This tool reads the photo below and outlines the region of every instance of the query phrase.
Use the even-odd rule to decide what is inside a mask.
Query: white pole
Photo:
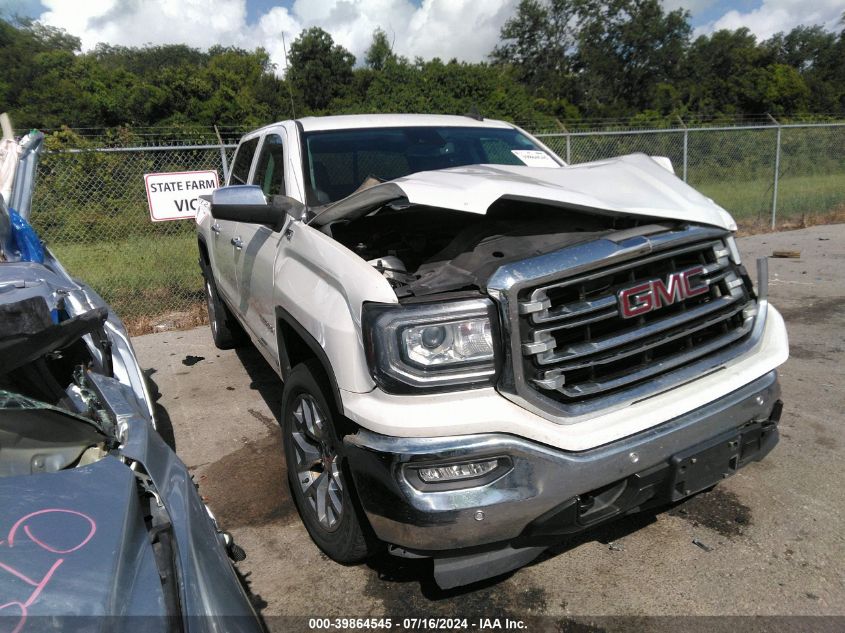
[[[771,227],[774,231],[776,224],[777,200],[778,195],[780,163],[781,143],[781,137],[782,129],[779,123],[769,114],[769,118],[777,125],[776,149],[774,173],[773,194],[771,220]]]

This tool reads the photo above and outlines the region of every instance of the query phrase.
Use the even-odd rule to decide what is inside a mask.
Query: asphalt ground
[[[207,328],[140,336],[133,340],[141,362],[160,391],[159,412],[162,433],[174,442],[178,453],[193,472],[210,507],[249,555],[240,565],[270,630],[314,629],[308,618],[393,618],[391,629],[400,630],[403,616],[419,618],[467,618],[469,629],[521,620],[528,630],[714,629],[844,630],[845,619],[678,619],[657,616],[845,616],[845,379],[845,224],[740,238],[740,250],[753,275],[755,258],[778,251],[800,251],[800,258],[769,259],[771,301],[783,312],[790,334],[791,356],[780,372],[784,404],[780,443],[763,462],[754,463],[706,493],[669,508],[625,518],[565,543],[513,574],[456,591],[440,592],[432,582],[429,563],[382,557],[362,566],[342,566],[331,561],[312,543],[300,521],[284,480],[286,474],[278,422],[282,383],[254,349],[216,351]]]

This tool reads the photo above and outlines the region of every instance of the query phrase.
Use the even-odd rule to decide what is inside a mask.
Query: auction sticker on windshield
[[[527,166],[544,167],[552,167],[557,168],[561,166],[545,152],[540,150],[523,150],[515,149],[510,151]]]
[[[144,178],[151,219],[155,222],[186,219],[194,219],[199,208],[198,196],[210,193],[220,185],[217,172],[213,170],[203,171],[159,173],[145,174]]]

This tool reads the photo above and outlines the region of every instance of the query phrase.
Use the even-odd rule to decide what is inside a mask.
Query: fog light
[[[484,461],[449,465],[425,468],[420,468],[418,472],[421,480],[427,483],[456,481],[481,477],[491,472],[497,468],[498,464],[498,459]]]

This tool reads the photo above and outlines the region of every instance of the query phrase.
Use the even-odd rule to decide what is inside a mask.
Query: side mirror
[[[301,203],[287,196],[273,196],[269,202],[260,187],[256,185],[235,185],[217,189],[212,193],[210,209],[212,217],[216,219],[257,224],[264,224],[272,226],[274,231],[280,230],[287,214],[296,218],[300,218],[305,208]]]

